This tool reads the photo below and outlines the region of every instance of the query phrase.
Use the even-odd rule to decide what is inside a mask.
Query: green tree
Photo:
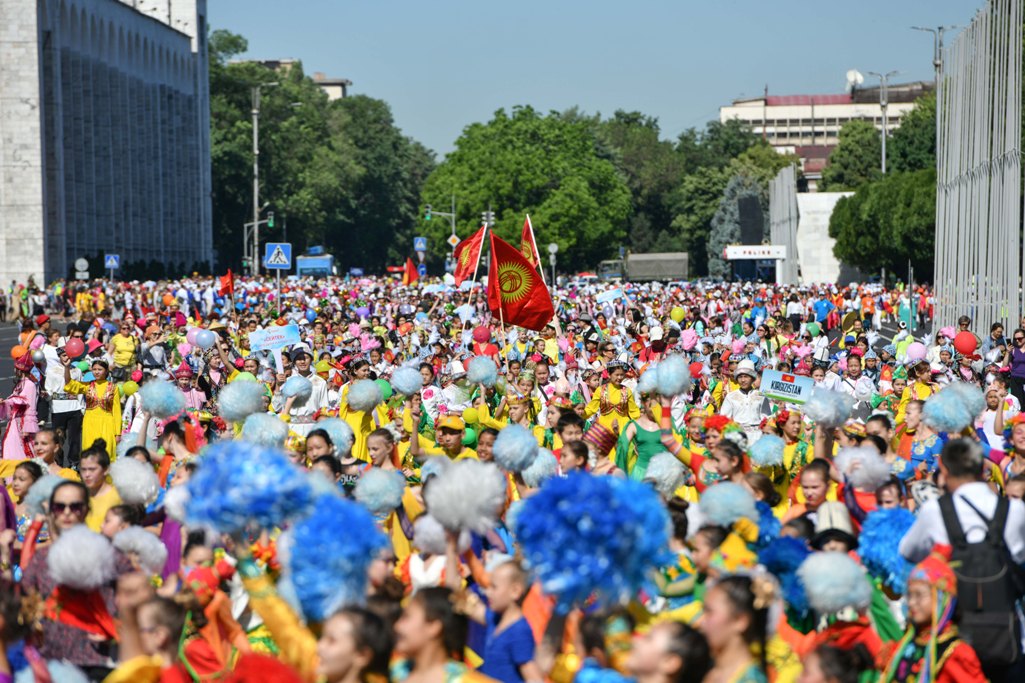
[[[688,251],[690,267],[693,274],[699,276],[708,274],[706,245],[711,227],[711,223],[730,178],[732,175],[727,169],[709,166],[701,168],[684,178],[680,186],[673,196],[675,216],[669,231],[660,238],[660,244],[666,244],[662,249],[668,251],[679,250]]]
[[[711,228],[708,239],[708,267],[709,275],[725,278],[730,274],[730,265],[721,257],[725,246],[740,243],[741,233],[739,205],[741,200],[751,197],[755,198],[763,209],[765,205],[762,202],[763,185],[756,176],[739,172],[730,179],[724,191],[717,210],[711,221]]]
[[[880,133],[870,121],[854,120],[844,124],[839,133],[839,143],[830,155],[828,163],[823,170],[821,183],[819,189],[823,191],[844,191],[855,190],[862,185],[880,177],[881,143]]]
[[[888,171],[904,172],[935,168],[936,162],[936,98],[934,93],[921,98],[915,103],[915,107],[902,118],[900,125],[889,138],[887,148]]]
[[[909,259],[917,272],[925,279],[932,278],[935,223],[936,172],[933,168],[913,172],[889,174],[879,181],[865,184],[852,195],[839,200],[830,218],[829,234],[835,239],[834,254],[844,263],[858,267],[868,272],[877,272],[884,267],[890,270],[904,270]]]
[[[530,215],[539,244],[559,243],[560,262],[577,267],[593,264],[608,256],[624,241],[631,208],[631,194],[623,177],[610,160],[601,156],[593,125],[582,117],[554,113],[543,115],[529,107],[516,107],[509,113],[499,109],[490,122],[469,124],[456,142],[455,148],[428,178],[421,195],[423,203],[447,208],[453,195],[457,198],[457,229],[460,237],[465,237],[480,226],[480,213],[491,206],[496,215],[496,234],[518,245],[525,213]],[[444,240],[449,235],[448,222],[435,220],[419,224],[428,237],[432,263],[438,263],[450,251]]]

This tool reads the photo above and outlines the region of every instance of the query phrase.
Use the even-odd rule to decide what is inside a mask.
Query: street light
[[[259,125],[261,89],[265,87],[269,88],[278,86],[279,82],[266,82],[251,87],[252,105],[252,132],[253,154],[253,243],[251,264],[253,276],[259,275],[259,233],[260,215],[259,192]]]
[[[934,28],[914,26],[910,27],[913,30],[931,33],[934,39],[934,55],[933,62],[935,73],[935,78],[934,87],[938,88],[941,75],[942,62],[943,34],[947,31],[956,29],[959,26],[953,25],[948,26],[941,26]]]
[[[556,284],[556,272],[557,254],[559,250],[559,245],[553,242],[549,244],[547,248],[550,256],[550,263],[552,270],[552,279],[551,281],[553,288]]]
[[[884,176],[887,171],[886,143],[888,134],[888,119],[887,115],[888,99],[888,82],[891,77],[901,73],[895,70],[883,74],[876,72],[869,72],[869,75],[875,76],[880,79],[880,103],[882,118],[881,172]]]

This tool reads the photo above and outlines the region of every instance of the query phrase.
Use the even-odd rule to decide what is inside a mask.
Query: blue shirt
[[[835,307],[832,303],[825,299],[821,299],[813,304],[813,307],[815,311],[817,322],[824,322],[829,314]]]
[[[487,633],[486,643],[483,654],[483,663],[479,669],[481,673],[503,683],[518,683],[524,680],[518,668],[531,661],[534,656],[535,645],[532,631],[525,618],[521,618],[496,635],[495,631],[502,616],[488,608],[486,613]]]

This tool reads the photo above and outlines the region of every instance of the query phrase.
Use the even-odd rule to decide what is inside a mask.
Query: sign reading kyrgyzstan
[[[807,401],[814,386],[814,382],[810,377],[781,372],[774,370],[765,370],[762,375],[760,386],[761,393],[766,397],[795,404],[802,404]]]

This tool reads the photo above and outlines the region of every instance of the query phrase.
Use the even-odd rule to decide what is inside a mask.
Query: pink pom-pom
[[[695,330],[689,328],[682,331],[681,336],[681,342],[684,350],[689,351],[694,349],[698,340],[698,336]]]
[[[742,354],[746,346],[746,341],[742,339],[737,339],[732,342],[732,354]]]

